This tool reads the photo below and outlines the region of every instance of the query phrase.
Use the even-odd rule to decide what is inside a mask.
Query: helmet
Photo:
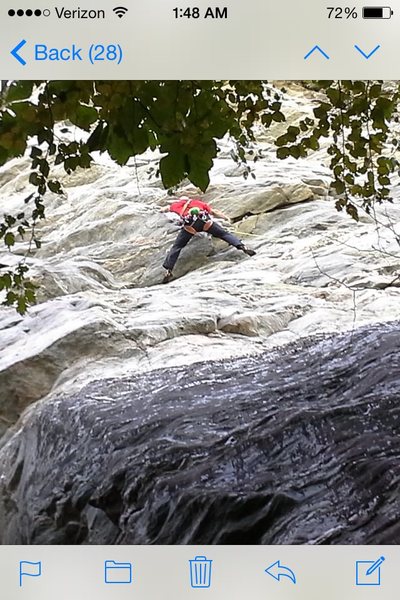
[[[196,215],[198,215],[200,213],[200,209],[198,207],[194,207],[189,210],[189,214],[193,216]]]

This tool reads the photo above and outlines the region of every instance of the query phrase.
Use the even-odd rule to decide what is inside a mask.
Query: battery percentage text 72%
[[[328,15],[328,19],[356,19],[358,15],[355,7],[327,7]]]

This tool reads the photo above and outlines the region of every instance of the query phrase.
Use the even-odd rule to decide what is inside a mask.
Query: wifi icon
[[[117,7],[113,9],[113,12],[120,18],[121,18],[128,12],[128,8],[124,7],[120,6],[122,7]]]

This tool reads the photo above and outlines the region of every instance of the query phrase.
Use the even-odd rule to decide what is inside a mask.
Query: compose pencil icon
[[[386,557],[382,556],[374,562],[368,569],[366,572],[367,577],[369,575],[370,575],[377,569],[381,566],[385,559],[385,558]]]
[[[381,566],[385,560],[385,556],[381,556],[375,560],[366,560],[356,561],[356,582],[355,582],[357,586],[381,586]]]

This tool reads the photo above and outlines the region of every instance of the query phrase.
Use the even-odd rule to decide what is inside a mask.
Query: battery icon
[[[390,19],[393,14],[393,10],[389,7],[363,7],[363,11],[362,14],[363,18],[368,19]]]

